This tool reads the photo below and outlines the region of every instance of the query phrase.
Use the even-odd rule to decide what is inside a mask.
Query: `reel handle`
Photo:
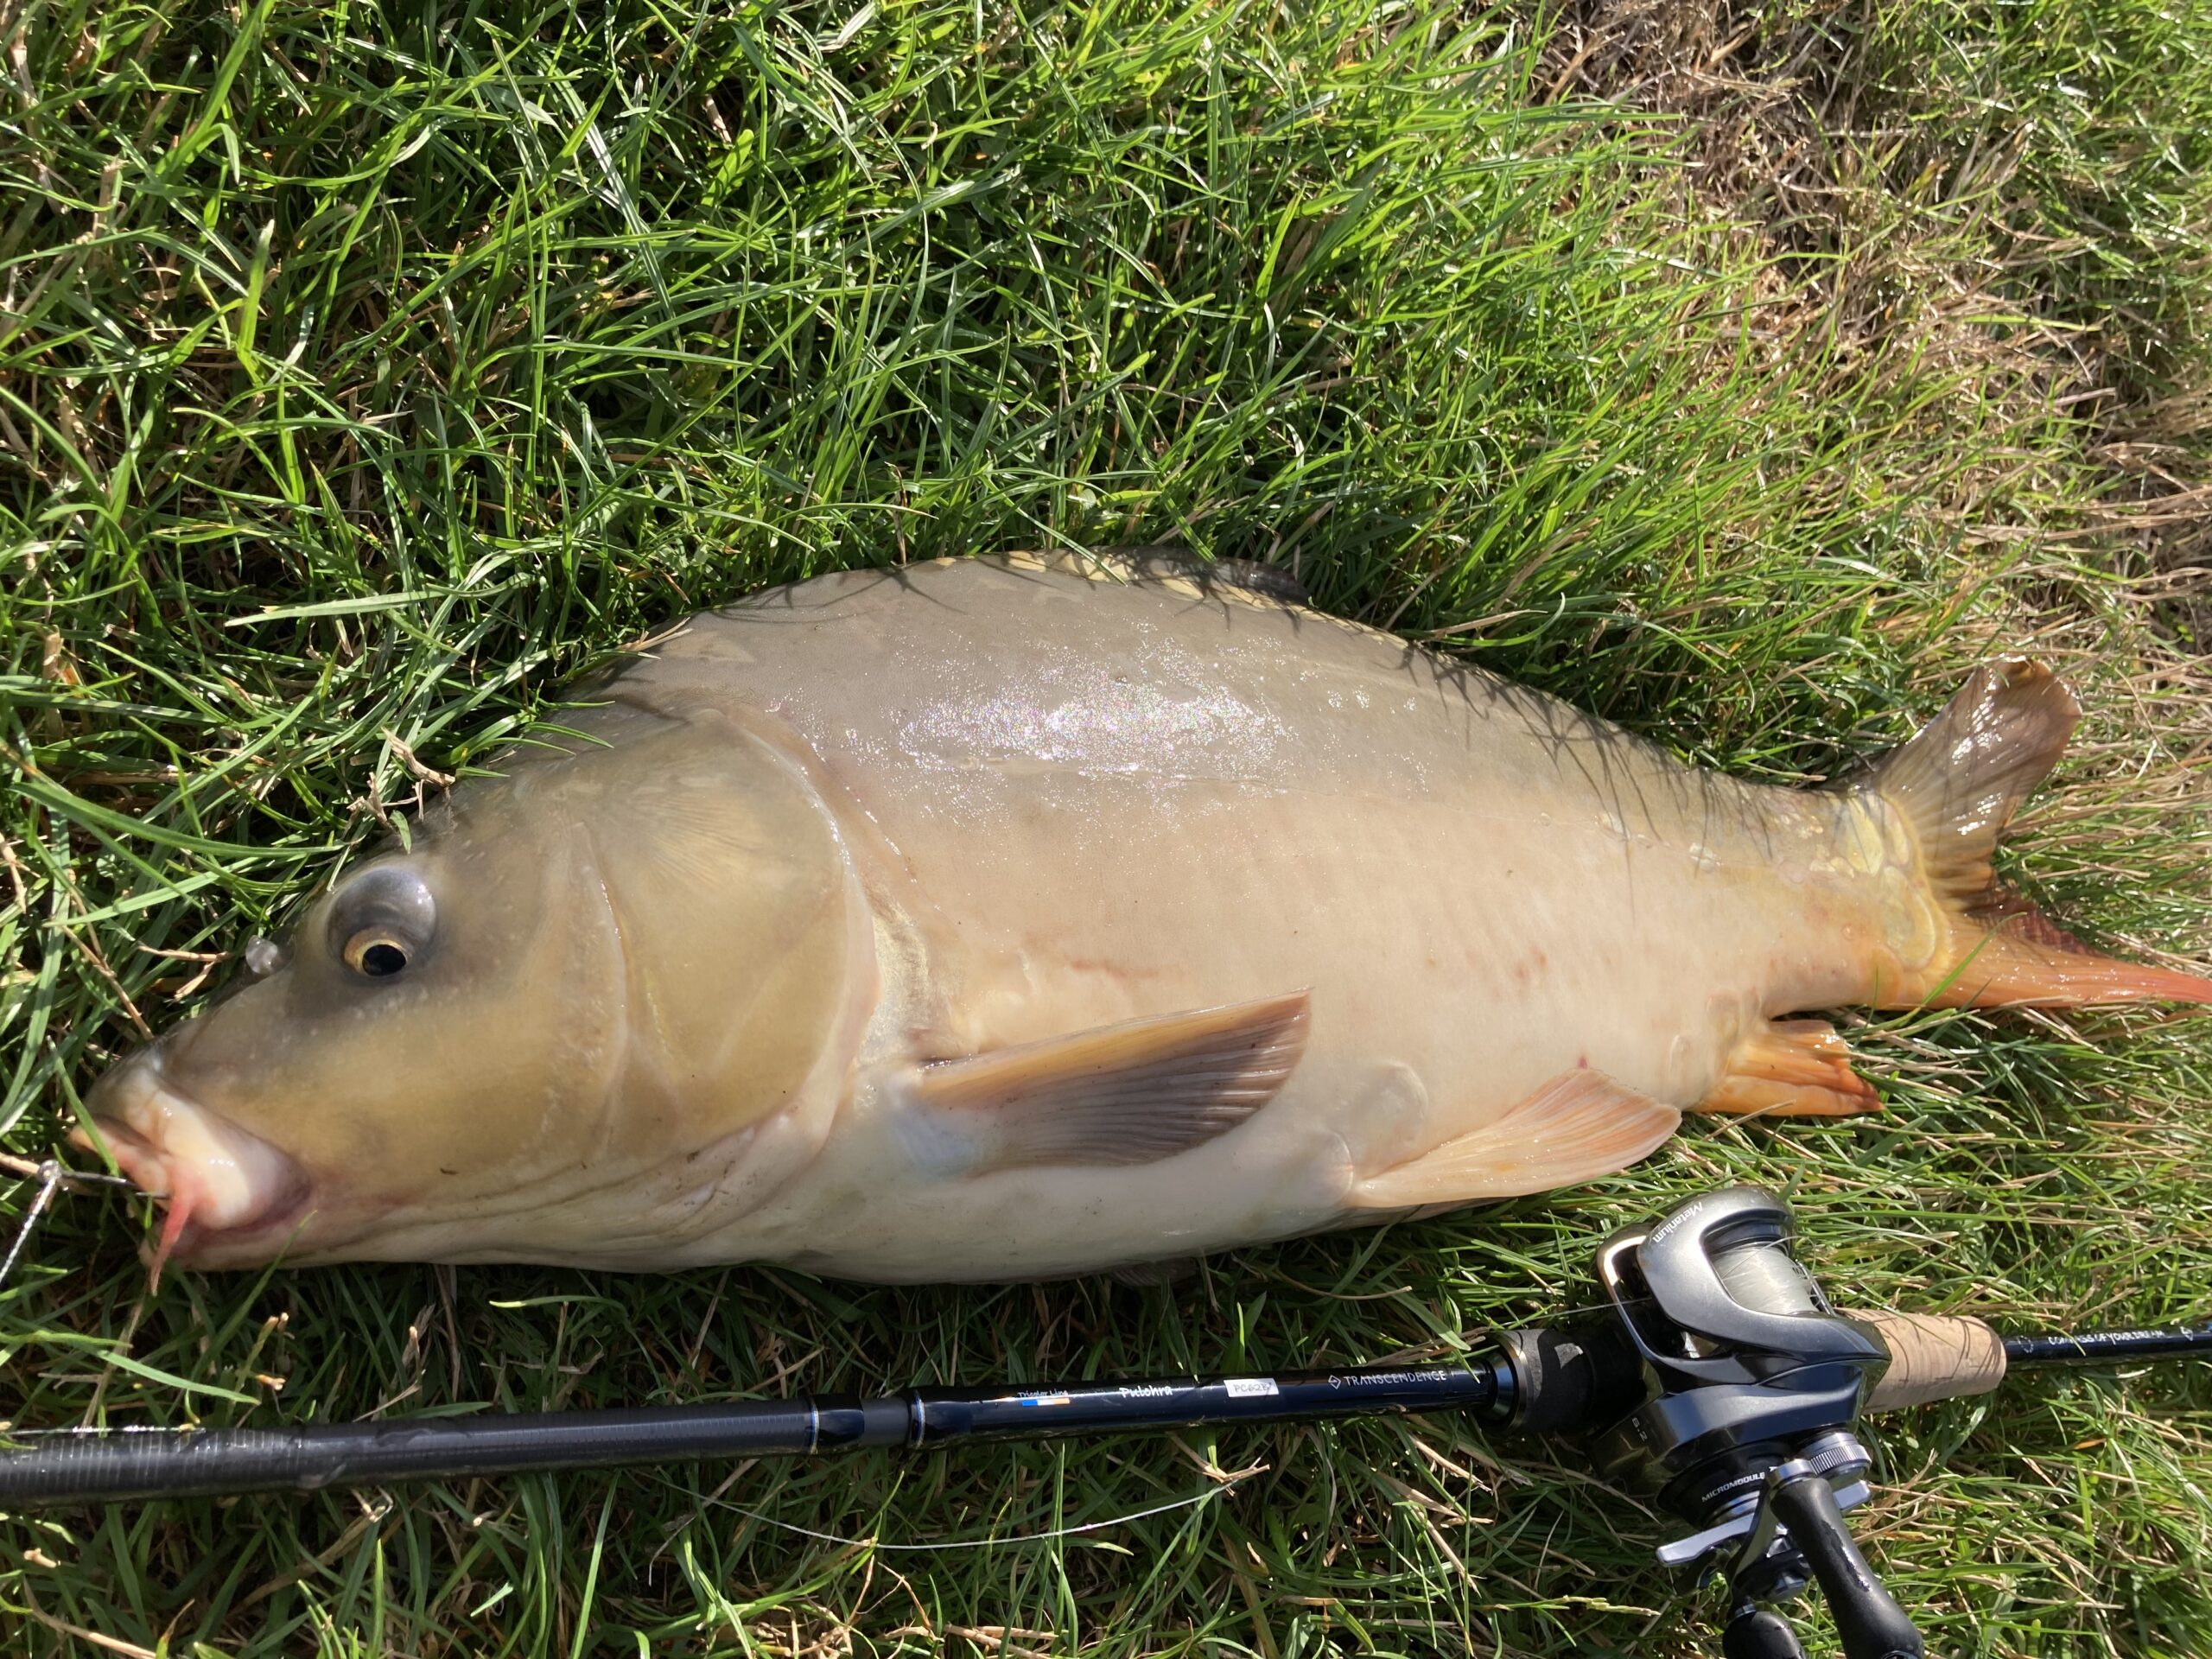
[[[1777,1517],[1808,1563],[1826,1597],[1847,1659],[1924,1659],[1924,1642],[1914,1624],[1874,1574],[1846,1529],[1833,1489],[1827,1479],[1814,1475],[1780,1483],[1768,1499]]]
[[[1724,1659],[1806,1659],[1805,1650],[1788,1622],[1778,1612],[1748,1603],[1740,1607],[1724,1630],[1722,1645]]]

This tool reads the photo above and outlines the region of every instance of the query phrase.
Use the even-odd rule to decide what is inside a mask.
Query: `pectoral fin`
[[[1146,1019],[919,1068],[910,1086],[905,1140],[919,1163],[948,1173],[972,1173],[1039,1166],[1133,1166],[1173,1156],[1231,1130],[1274,1097],[1300,1058],[1308,1026],[1308,996],[1302,992],[1262,1001]]]
[[[1361,1208],[1386,1209],[1458,1204],[1532,1193],[1579,1183],[1620,1170],[1654,1150],[1678,1126],[1680,1110],[1625,1086],[1602,1071],[1580,1067],[1554,1077],[1486,1127],[1445,1141],[1421,1155],[1354,1183],[1352,1202]]]

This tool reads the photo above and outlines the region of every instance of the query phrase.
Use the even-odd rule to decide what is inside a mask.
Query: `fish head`
[[[124,1172],[167,1205],[155,1257],[205,1268],[349,1259],[585,1261],[609,1237],[650,1235],[669,1170],[749,1132],[823,1082],[845,1083],[873,993],[871,936],[833,823],[802,774],[755,738],[724,723],[620,719],[599,721],[594,741],[537,753],[498,778],[466,783],[416,827],[410,847],[384,851],[345,873],[305,913],[288,946],[208,1009],[107,1072],[87,1100],[94,1127]]]

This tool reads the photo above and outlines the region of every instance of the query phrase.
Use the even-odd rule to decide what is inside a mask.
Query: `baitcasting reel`
[[[1792,1221],[1782,1201],[1757,1188],[1739,1187],[1697,1197],[1653,1224],[1618,1231],[1598,1251],[1597,1268],[1617,1319],[1609,1326],[1577,1332],[1515,1332],[1503,1338],[1519,1387],[1512,1414],[1522,1428],[1594,1427],[1600,1466],[1657,1490],[1662,1505],[1698,1529],[1658,1550],[1661,1561],[1727,1581],[1730,1611],[1722,1644],[1728,1659],[1802,1659],[1803,1650],[1787,1621],[1767,1604],[1786,1602],[1816,1580],[1829,1603],[1848,1659],[1922,1659],[1923,1638],[1859,1554],[1841,1517],[1868,1497],[1869,1452],[1850,1432],[1876,1381],[1891,1364],[1892,1347],[1867,1325],[1837,1314],[1789,1250]]]

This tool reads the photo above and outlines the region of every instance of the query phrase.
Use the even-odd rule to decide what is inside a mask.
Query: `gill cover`
[[[691,710],[677,718],[622,707],[577,723],[607,748],[580,751],[561,764],[576,774],[573,785],[544,772],[521,781],[531,791],[573,795],[564,804],[590,841],[607,914],[619,938],[628,1026],[622,1082],[625,1098],[639,1107],[658,1096],[696,1145],[765,1119],[791,1102],[831,1048],[856,1040],[874,984],[866,910],[830,812],[796,766],[756,734],[715,710]]]
[[[640,1223],[669,1170],[772,1116],[825,1077],[841,1086],[873,985],[864,915],[832,820],[800,772],[767,744],[710,709],[673,716],[613,705],[574,715],[557,741],[502,759],[503,776],[467,782],[417,826],[411,851],[381,855],[345,874],[303,919],[285,963],[105,1078],[91,1104],[104,1126],[143,1142],[123,1116],[153,1084],[190,1114],[274,1147],[304,1183],[307,1195],[280,1228],[185,1230],[177,1259],[219,1267],[269,1259],[557,1259]],[[155,1179],[195,1156],[181,1134],[135,1154]]]

